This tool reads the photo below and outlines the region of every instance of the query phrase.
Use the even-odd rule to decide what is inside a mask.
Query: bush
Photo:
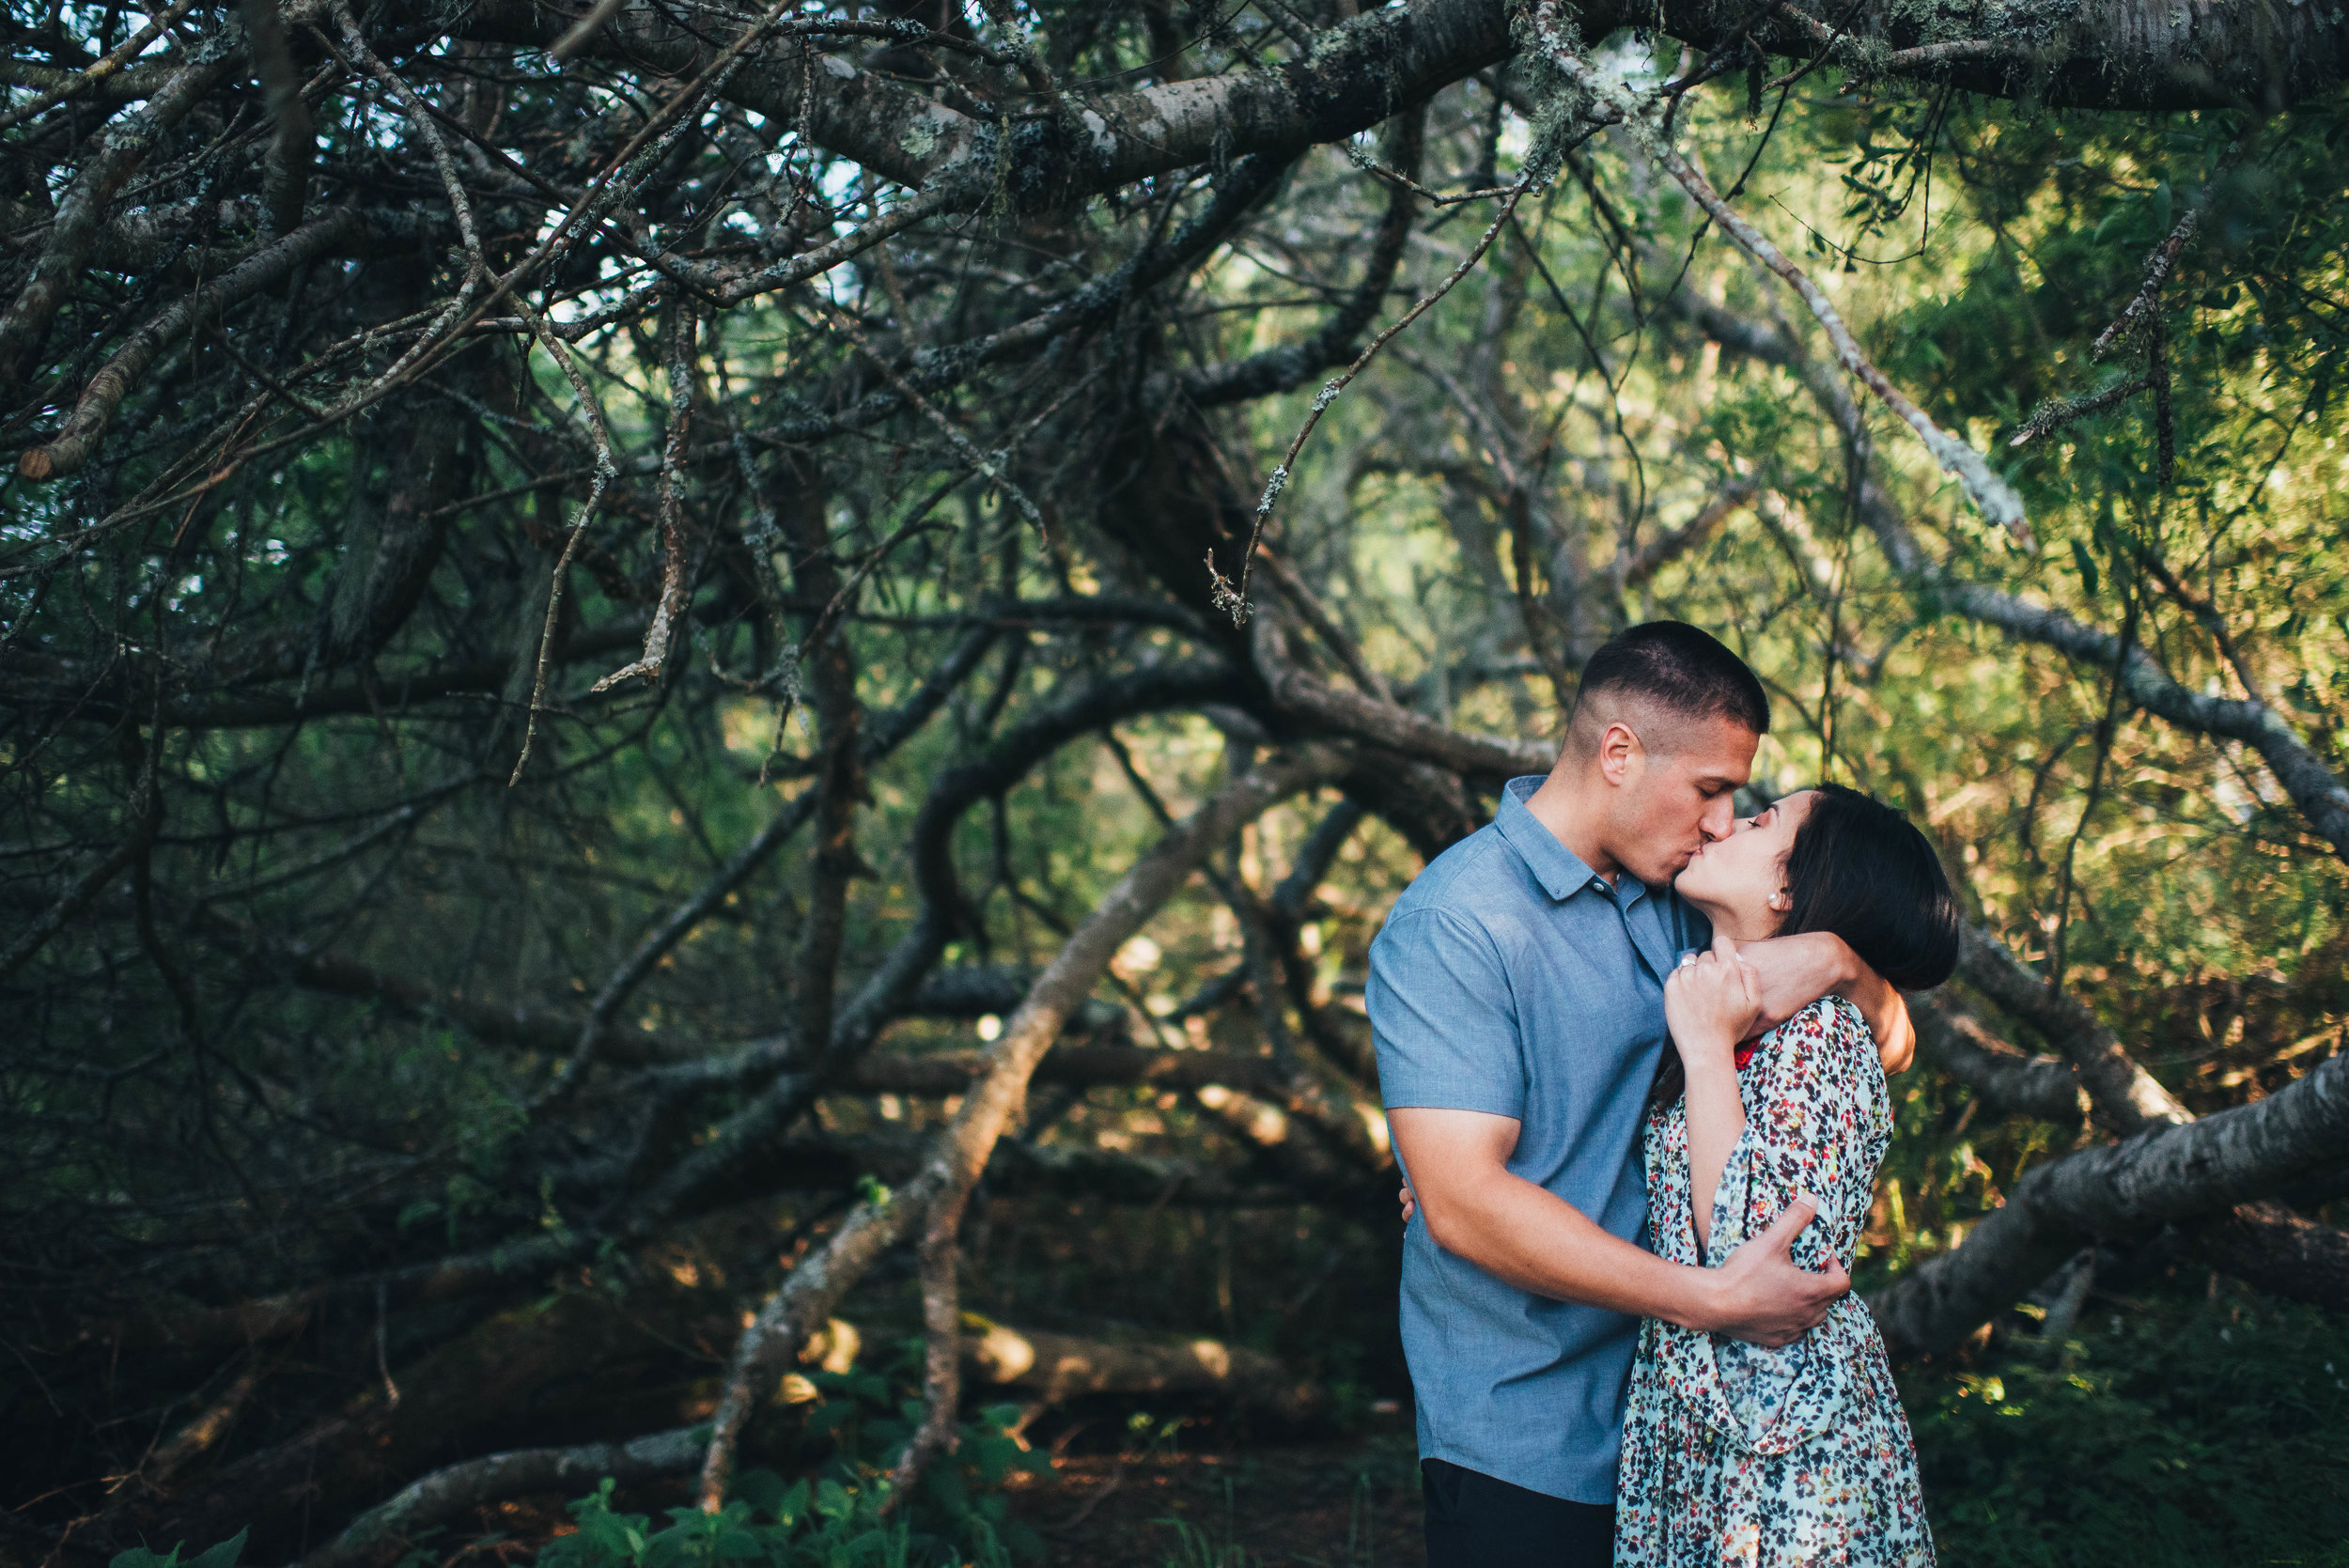
[[[2207,1299],[2161,1296],[2092,1312],[2061,1347],[2018,1340],[1974,1370],[1912,1372],[1906,1389],[1939,1556],[1954,1568],[2349,1568],[2349,1348],[2336,1317],[2231,1289]]]
[[[750,1469],[738,1477],[732,1497],[717,1514],[688,1507],[670,1508],[668,1526],[655,1529],[647,1515],[615,1512],[612,1480],[567,1506],[579,1528],[549,1544],[538,1555],[538,1568],[916,1568],[973,1564],[977,1568],[1011,1568],[1015,1559],[1040,1560],[1044,1544],[1025,1524],[1009,1518],[1003,1484],[1015,1468],[1050,1470],[1049,1457],[1027,1452],[1006,1433],[1019,1413],[1017,1405],[990,1405],[962,1426],[957,1451],[935,1460],[915,1494],[892,1510],[887,1475],[921,1419],[919,1397],[898,1397],[906,1384],[876,1373],[811,1374],[818,1398],[809,1408],[805,1433],[832,1444],[832,1454],[817,1473],[787,1483],[772,1470]],[[919,1340],[892,1370],[919,1362]]]

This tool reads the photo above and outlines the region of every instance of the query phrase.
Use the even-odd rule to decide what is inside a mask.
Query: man
[[[1850,1283],[1842,1270],[1812,1275],[1793,1265],[1787,1248],[1815,1209],[1800,1203],[1717,1270],[1671,1265],[1640,1246],[1646,1208],[1640,1138],[1665,1033],[1661,986],[1682,954],[1709,943],[1710,930],[1669,891],[1697,848],[1730,832],[1733,791],[1746,783],[1769,708],[1759,680],[1726,646],[1687,624],[1655,621],[1612,638],[1586,664],[1563,751],[1549,776],[1510,781],[1492,823],[1437,858],[1400,897],[1371,951],[1367,999],[1392,1139],[1417,1212],[1406,1230],[1401,1328],[1417,1403],[1430,1568],[1557,1568],[1610,1562],[1622,1401],[1641,1314],[1780,1346],[1818,1322]],[[1910,1033],[1902,1000],[1832,936],[1811,934],[1747,946],[1769,1023],[1832,991],[1850,997],[1888,1043]]]

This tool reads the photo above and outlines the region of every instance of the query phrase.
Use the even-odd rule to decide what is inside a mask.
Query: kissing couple
[[[1893,809],[1835,784],[1792,793],[1740,819],[1732,807],[1770,719],[1763,685],[1732,651],[1696,627],[1654,621],[1614,636],[1585,665],[1563,747],[1551,773],[1504,785],[1493,822],[1436,858],[1401,895],[1371,950],[1367,1000],[1393,1144],[1406,1182],[1400,1328],[1414,1389],[1430,1568],[1918,1566],[1934,1562],[1912,1442],[1877,1330],[1848,1277],[1893,1122],[1885,1079],[1906,1066],[1915,1040],[1901,992],[1937,986],[1955,966],[1960,915],[1948,879],[1925,835]]]

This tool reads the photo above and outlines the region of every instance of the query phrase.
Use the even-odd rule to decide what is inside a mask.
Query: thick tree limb
[[[2085,1243],[2125,1243],[2167,1225],[2207,1219],[2339,1167],[2349,1130],[2349,1057],[2334,1057],[2272,1096],[2182,1126],[2157,1126],[2116,1144],[2086,1150],[2032,1169],[2008,1191],[2004,1204],[1976,1223],[1961,1246],[1921,1265],[1869,1299],[1889,1345],[1916,1352],[1944,1348],[2013,1302]]]
[[[44,248],[23,287],[0,315],[0,386],[15,385],[24,375],[24,361],[46,336],[56,315],[78,284],[90,253],[112,212],[114,199],[163,136],[227,78],[238,54],[225,35],[215,35],[195,46],[187,59],[143,105],[122,116],[61,199]]]
[[[1294,389],[1312,377],[1346,362],[1386,299],[1409,239],[1416,200],[1409,185],[1392,186],[1388,209],[1374,237],[1362,280],[1338,307],[1306,339],[1221,364],[1187,370],[1176,380],[1183,396],[1199,407],[1221,406]],[[1387,162],[1415,177],[1419,169],[1424,146],[1424,113],[1423,108],[1398,116],[1384,153]]]
[[[1325,1404],[1321,1388],[1299,1378],[1271,1357],[1214,1339],[1170,1342],[1112,1343],[991,1325],[981,1334],[962,1340],[962,1361],[974,1381],[1054,1404],[1095,1393],[1206,1396],[1296,1421],[1305,1420]]]
[[[1312,1418],[1325,1404],[1322,1390],[1270,1357],[1212,1338],[1111,1341],[989,1323],[973,1334],[956,1320],[945,1331],[957,1380],[1049,1405],[1097,1395],[1155,1395],[1205,1399],[1295,1422]],[[428,1529],[490,1503],[531,1492],[585,1492],[608,1475],[625,1484],[684,1473],[701,1457],[704,1429],[687,1427],[625,1442],[506,1452],[446,1467],[420,1479],[352,1523],[340,1536],[303,1560],[303,1568],[376,1568]],[[852,1326],[833,1319],[815,1341],[865,1338]]]
[[[2027,1055],[1995,1037],[1980,1020],[1951,998],[1939,994],[1909,999],[1921,1044],[1927,1057],[1990,1103],[1998,1113],[2023,1115],[2060,1124],[2076,1125],[2087,1115],[2090,1105],[2074,1063],[2061,1058]]]
[[[2003,1009],[2029,1023],[2071,1061],[2100,1121],[2126,1135],[2153,1124],[2178,1124],[2193,1120],[2192,1113],[2131,1058],[2120,1042],[2081,1001],[2050,987],[1991,935],[1969,923],[1961,929],[1960,974]]]
[[[303,1560],[302,1568],[359,1568],[397,1550],[398,1545],[426,1529],[484,1503],[534,1491],[586,1492],[607,1476],[628,1483],[689,1472],[699,1461],[706,1443],[702,1429],[686,1427],[623,1442],[520,1451],[490,1455],[434,1471],[355,1520],[342,1534]]]
[[[1557,748],[1551,743],[1479,736],[1454,731],[1435,721],[1352,689],[1335,686],[1309,673],[1291,656],[1282,614],[1267,604],[1252,618],[1255,662],[1276,706],[1320,727],[1470,776],[1498,780],[1548,771],[1555,762]]]
[[[200,290],[181,298],[136,331],[88,383],[63,427],[50,442],[22,453],[17,467],[23,476],[37,481],[62,477],[77,472],[94,455],[125,396],[143,380],[159,353],[181,336],[202,330],[230,306],[274,285],[295,270],[350,239],[362,225],[357,211],[342,208],[263,248]]]
[[[1290,1077],[1268,1058],[1221,1051],[1196,1051],[1127,1047],[1062,1045],[1039,1063],[1034,1080],[1078,1088],[1143,1086],[1183,1091],[1219,1084],[1269,1096],[1285,1095]],[[963,1094],[987,1066],[990,1053],[976,1051],[945,1051],[913,1055],[870,1054],[846,1068],[834,1082],[841,1092],[858,1094],[888,1093],[929,1097]]]
[[[1049,209],[1199,163],[1261,153],[1284,156],[1365,130],[1513,53],[1503,0],[1419,0],[1413,6],[1372,9],[1315,35],[1313,50],[1273,68],[1103,94],[1064,93],[1066,112],[1019,123],[1002,150],[997,128],[832,54],[803,91],[810,137],[891,180],[974,210],[1000,186],[1022,208]],[[1918,38],[1908,69],[1996,94],[2028,89],[2050,104],[2155,108],[2253,106],[2267,113],[2329,89],[2342,78],[2349,26],[2314,8],[2265,0],[2183,14],[2150,0],[2095,0],[2071,14],[2065,47],[1974,58]],[[652,65],[681,79],[707,68],[719,47],[647,0],[628,0],[583,51],[590,57]],[[785,124],[801,124],[804,73],[795,50],[780,42],[754,51],[724,89],[727,99]],[[1703,46],[1754,27],[1750,8],[1722,0],[1678,0],[1660,13],[1663,31]],[[544,47],[561,27],[528,0],[501,0],[470,14],[469,35]],[[1900,39],[1910,14],[1888,0],[1839,14],[1843,32],[1864,48]],[[1581,31],[1595,39],[1624,25],[1657,23],[1657,10],[1625,0],[1582,10]],[[1810,35],[1791,23],[1765,24],[1763,35],[1783,53],[1809,52]]]
[[[2231,1214],[2196,1229],[2187,1244],[2190,1253],[2210,1266],[2244,1281],[2268,1294],[2322,1306],[2337,1312],[2349,1312],[2349,1232],[2306,1219],[2282,1202],[2266,1200],[2240,1204]]]

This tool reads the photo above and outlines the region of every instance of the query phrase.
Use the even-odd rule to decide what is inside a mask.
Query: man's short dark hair
[[[1687,719],[1726,718],[1761,736],[1769,730],[1769,701],[1758,678],[1737,655],[1715,638],[1692,625],[1660,619],[1633,627],[1610,638],[1593,654],[1583,668],[1576,704],[1578,715],[1583,704],[1601,694],[1641,698]]]

